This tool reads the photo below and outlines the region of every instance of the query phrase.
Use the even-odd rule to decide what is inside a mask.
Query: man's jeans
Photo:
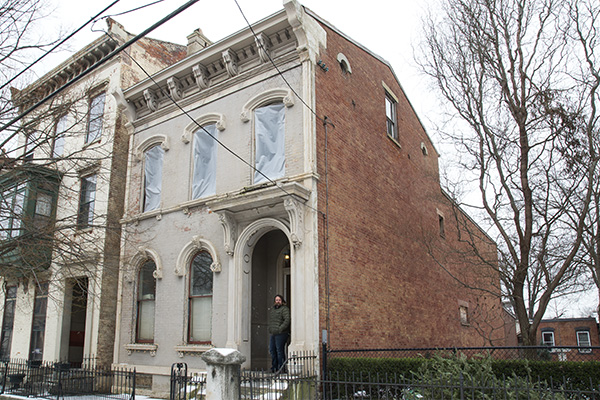
[[[284,364],[286,358],[285,351],[285,345],[287,341],[289,333],[280,333],[282,334],[271,335],[270,340],[270,344],[269,349],[272,359],[272,363],[271,372],[277,372]]]

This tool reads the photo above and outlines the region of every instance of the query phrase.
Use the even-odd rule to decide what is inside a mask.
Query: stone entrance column
[[[238,399],[240,395],[240,370],[241,364],[245,362],[246,358],[238,351],[234,349],[220,348],[215,348],[208,351],[202,355],[202,359],[206,362],[207,366],[206,400],[227,400]]]

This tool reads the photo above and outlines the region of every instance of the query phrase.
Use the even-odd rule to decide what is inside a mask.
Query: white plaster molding
[[[292,198],[286,198],[284,201],[284,206],[287,212],[290,219],[290,239],[294,247],[297,248],[302,244],[304,235],[304,231],[303,226],[304,226],[303,217],[303,208],[301,203],[296,200]]]
[[[142,263],[150,259],[155,263],[156,268],[153,274],[154,278],[158,279],[162,279],[163,275],[163,267],[161,259],[157,252],[148,248],[141,246],[133,257],[130,259],[129,264],[135,266],[136,270],[140,267]]]
[[[123,92],[120,87],[116,87],[111,93],[117,105],[117,109],[119,113],[124,116],[123,124],[126,129],[128,134],[131,135],[134,133],[134,127],[132,123],[135,121],[136,116],[135,107],[128,102],[125,98]]]
[[[253,97],[243,105],[240,117],[243,122],[249,122],[251,113],[255,108],[262,106],[264,104],[280,99],[287,108],[292,107],[294,104],[293,92],[288,88],[273,88],[260,93]]]
[[[230,48],[222,52],[222,57],[225,64],[225,67],[229,75],[229,77],[233,77],[237,75],[239,71],[238,63],[238,59],[236,53]]]
[[[128,355],[130,355],[134,352],[150,353],[150,354],[153,358],[156,354],[156,353],[158,346],[157,344],[152,344],[133,343],[129,344],[125,344],[124,347],[126,350]]]
[[[212,272],[216,273],[221,272],[221,264],[219,260],[218,254],[211,242],[201,238],[202,237],[196,235],[192,237],[192,240],[186,244],[179,254],[174,271],[177,276],[185,276],[193,257],[200,251],[205,250],[211,255],[213,262],[210,267]]]
[[[326,49],[326,40],[327,38],[325,30],[320,26],[316,20],[307,14],[301,4],[294,0],[284,0],[283,5],[287,15],[288,21],[292,27],[298,43],[297,50],[299,54],[301,61],[310,60],[314,65],[317,61],[321,46]]]
[[[204,90],[204,89],[208,88],[209,84],[209,74],[208,70],[203,64],[198,64],[192,67],[193,74],[197,85],[200,91]]]
[[[189,124],[184,128],[184,132],[181,137],[181,141],[186,144],[190,143],[192,139],[194,133],[198,130],[200,126],[206,125],[210,123],[215,123],[218,130],[222,131],[226,129],[226,122],[225,115],[220,113],[208,113],[202,115]]]
[[[228,255],[233,256],[236,242],[237,224],[234,217],[232,213],[227,211],[223,211],[218,213],[220,221],[222,225],[224,233],[224,249]]]
[[[183,96],[183,93],[182,86],[178,78],[174,77],[171,77],[167,79],[167,84],[171,98],[175,100],[181,100]]]
[[[349,73],[351,74],[352,72],[351,66],[346,56],[342,53],[338,53],[337,57],[337,61],[341,64],[345,65],[344,69]]]
[[[260,58],[263,63],[267,63],[271,61],[270,54],[270,49],[272,46],[271,40],[269,38],[263,31],[256,36],[255,40],[258,52]]]
[[[157,98],[155,92],[149,89],[145,89],[143,93],[144,98],[146,102],[148,109],[152,112],[156,111],[158,108],[158,103]]]
[[[198,345],[186,344],[184,345],[179,345],[174,347],[175,351],[177,352],[179,357],[182,358],[187,354],[193,356],[200,356],[207,351],[215,347],[211,345]]]
[[[134,151],[135,158],[139,162],[143,160],[143,155],[146,150],[155,145],[159,145],[166,151],[170,150],[169,139],[166,135],[155,135],[146,139],[138,145]]]

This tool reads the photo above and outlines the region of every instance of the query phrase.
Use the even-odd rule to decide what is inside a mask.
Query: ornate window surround
[[[212,243],[196,235],[197,236],[193,236],[192,240],[185,245],[178,256],[174,272],[178,276],[182,277],[187,275],[188,268],[195,254],[203,250],[208,252],[211,256],[213,260],[213,264],[211,266],[211,270],[216,273],[221,272],[221,264],[215,248]]]
[[[286,108],[291,108],[294,104],[293,92],[288,88],[275,88],[264,91],[253,97],[243,106],[240,116],[242,122],[249,122],[253,110],[263,105],[276,101],[282,101]]]
[[[166,153],[170,149],[169,140],[166,135],[154,135],[142,141],[134,150],[135,158],[138,162],[142,161],[144,157],[144,152],[150,148],[156,145],[160,145]]]
[[[181,141],[185,144],[189,144],[191,141],[194,134],[200,127],[211,123],[215,123],[218,130],[222,131],[226,129],[226,123],[225,116],[220,113],[209,113],[201,116],[195,119],[195,121],[189,124],[184,128],[184,132],[181,137]]]

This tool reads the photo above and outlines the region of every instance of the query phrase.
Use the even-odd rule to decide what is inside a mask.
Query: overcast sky
[[[351,38],[385,59],[391,64],[407,95],[441,155],[441,168],[444,169],[444,159],[449,158],[452,149],[441,145],[434,129],[434,123],[439,123],[441,119],[437,114],[439,109],[437,98],[429,85],[428,79],[420,74],[413,60],[414,47],[418,53],[421,31],[421,20],[430,4],[437,0],[371,0],[363,2],[343,0],[305,0],[300,2]],[[181,44],[187,44],[186,36],[199,27],[210,40],[217,41],[247,26],[234,0],[201,0],[187,10],[150,34],[154,38]],[[139,33],[186,2],[185,0],[164,0],[139,10],[120,15],[119,14],[151,3],[155,0],[122,0],[105,13],[119,22],[132,34]],[[50,0],[49,18],[44,21],[48,32],[61,28],[69,34],[113,1]],[[94,25],[97,31],[87,28],[68,42],[68,49],[59,52],[36,68],[36,74],[41,75],[99,36],[106,25],[103,20]],[[253,23],[270,15],[283,8],[283,0],[237,0],[247,19]],[[585,301],[574,301],[566,307],[570,310],[565,316],[586,316],[597,300],[597,294],[591,293]],[[564,310],[564,306],[551,306],[546,314],[547,318],[555,317]]]

